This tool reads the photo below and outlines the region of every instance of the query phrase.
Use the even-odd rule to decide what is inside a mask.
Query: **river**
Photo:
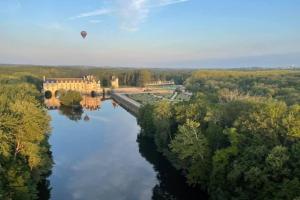
[[[84,109],[83,112],[77,112],[57,110],[50,110],[48,111],[52,119],[52,132],[49,140],[54,162],[52,173],[49,178],[51,190],[50,195],[52,200],[92,200],[96,199],[137,200],[160,199],[198,199],[204,196],[195,189],[189,187],[185,184],[185,180],[160,154],[155,151],[155,147],[151,142],[144,138],[139,137],[140,128],[135,117],[109,99],[99,104],[98,109],[92,110]]]

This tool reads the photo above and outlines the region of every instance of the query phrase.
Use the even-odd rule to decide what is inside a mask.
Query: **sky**
[[[300,66],[300,1],[296,0],[75,0],[0,0],[0,63],[7,64],[65,65],[105,66],[120,67],[161,67],[179,68],[242,67],[273,67]],[[84,29],[88,34],[85,40],[80,34]]]

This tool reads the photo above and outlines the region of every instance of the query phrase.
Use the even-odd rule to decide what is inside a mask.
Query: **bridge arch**
[[[56,90],[54,94],[56,98],[59,98],[61,96],[62,92],[61,90]]]
[[[50,90],[46,90],[48,91],[45,91],[44,95],[46,99],[51,99],[52,95],[52,92]]]
[[[90,95],[93,97],[94,97],[98,94],[94,91],[93,92],[92,90]]]

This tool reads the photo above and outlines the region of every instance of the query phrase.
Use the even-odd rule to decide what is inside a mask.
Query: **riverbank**
[[[141,104],[137,102],[132,99],[131,99],[124,94],[122,93],[117,93],[113,92],[111,95],[112,100],[113,99],[119,104],[134,115],[135,116],[137,116],[139,112],[139,110],[141,106]]]
[[[2,75],[0,79],[0,199],[12,199],[16,200],[31,199],[47,199],[50,195],[50,189],[47,177],[50,173],[53,164],[50,147],[48,141],[50,129],[50,118],[43,106],[40,98],[41,94],[38,90],[38,85],[34,84],[33,77],[25,81],[23,77],[12,75],[6,77]]]

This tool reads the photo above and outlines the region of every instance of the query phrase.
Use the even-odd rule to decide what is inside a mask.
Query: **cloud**
[[[158,0],[161,2],[157,4],[158,8],[160,6],[167,6],[180,3],[188,2],[190,0]]]
[[[89,17],[96,16],[111,14],[118,16],[121,26],[120,24],[121,29],[133,32],[139,30],[140,25],[144,23],[148,17],[151,10],[159,7],[163,7],[186,2],[190,0],[111,0],[111,9],[110,7],[98,9],[90,12],[82,13],[76,16],[71,17],[68,19],[72,20]],[[89,23],[99,23],[101,20],[90,20]]]
[[[107,118],[99,116],[89,115],[90,118],[93,119],[103,122],[110,122]]]
[[[122,28],[129,31],[137,31],[142,23],[144,23],[152,9],[159,7],[162,7],[180,3],[188,2],[190,0],[130,0],[126,1],[122,0],[118,0],[120,5],[120,12],[119,12],[121,19],[121,28]]]
[[[148,16],[150,10],[149,7],[149,0],[130,0],[126,1],[120,0],[118,1],[119,5],[119,13],[118,13],[121,20],[121,28],[128,31],[137,31],[139,27],[145,20]]]
[[[81,13],[79,15],[71,17],[68,19],[73,20],[83,18],[95,16],[106,15],[111,13],[112,11],[111,9],[103,8],[99,9],[89,12]]]

